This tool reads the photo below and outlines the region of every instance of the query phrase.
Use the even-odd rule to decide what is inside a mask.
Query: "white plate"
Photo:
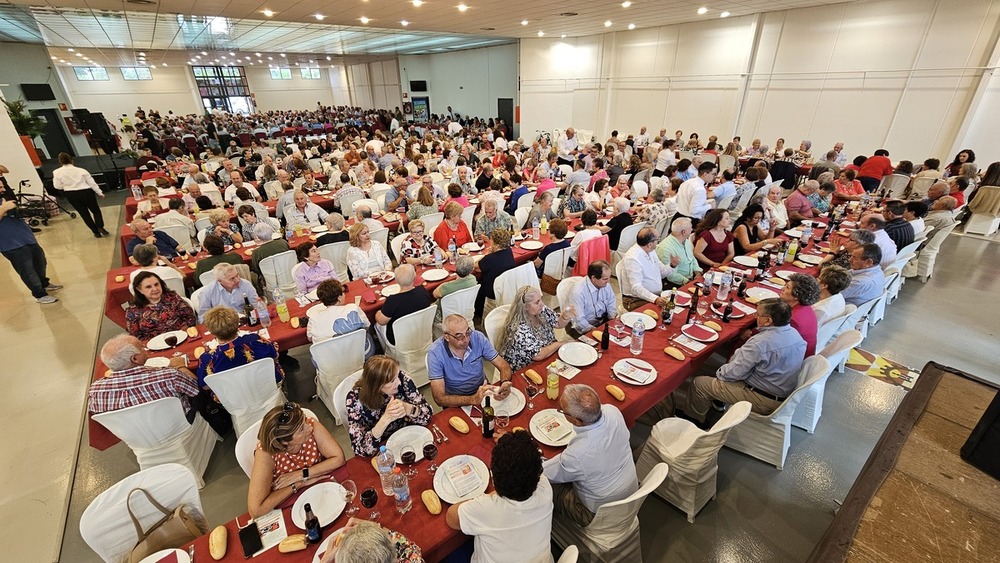
[[[480,202],[480,200],[476,198],[472,198],[467,201],[472,204],[479,204]]]
[[[173,548],[159,551],[152,554],[140,561],[140,563],[157,563],[165,557],[172,553],[176,553],[177,563],[191,563],[191,559],[187,553],[180,549]]]
[[[441,463],[433,478],[433,489],[443,501],[452,504],[475,498],[485,493],[489,485],[490,476],[489,470],[483,461],[473,455],[460,455],[448,459]],[[447,471],[452,465],[461,464],[467,460],[480,477],[482,484],[479,489],[463,497],[458,496],[446,475]]]
[[[776,276],[784,280],[789,280],[792,275],[798,273],[798,272],[787,270],[777,270],[775,273]]]
[[[318,295],[318,289],[314,289],[307,293],[306,293],[305,297],[312,302],[315,302],[319,300]]]
[[[167,345],[165,341],[166,337],[171,335],[176,336],[178,340],[177,345],[181,344],[187,339],[187,335],[186,331],[177,330],[175,331],[169,331],[156,336],[152,338],[148,341],[146,346],[149,350],[156,351],[169,350],[171,347]]]
[[[564,238],[565,239],[571,239],[575,237],[576,235],[577,234],[573,231],[568,231]]]
[[[806,254],[800,254],[797,258],[804,263],[812,265],[817,265],[821,263],[824,257],[814,255]]]
[[[337,538],[344,532],[344,528],[340,528],[334,531],[321,542],[316,551],[313,558],[312,563],[320,563],[328,548],[335,544]]]
[[[759,261],[756,257],[750,256],[736,256],[732,261],[743,266],[754,268],[758,267]]]
[[[320,226],[315,226],[310,228],[311,233],[321,233],[328,232],[329,228],[325,225],[318,225]]]
[[[779,294],[769,289],[761,287],[752,287],[747,289],[746,294],[753,304],[764,299],[773,298],[780,298]]]
[[[431,269],[420,275],[426,281],[433,282],[442,280],[447,278],[450,274],[447,270],[443,269]]]
[[[656,380],[657,373],[654,367],[649,363],[637,358],[624,358],[617,361],[611,368],[617,376],[634,385],[643,386],[648,385]],[[626,370],[623,366],[630,363],[637,367],[644,368],[652,372],[648,379],[644,383],[622,374]]]
[[[561,447],[567,445],[577,433],[565,418],[565,416],[556,409],[545,409],[536,413],[532,417],[529,424],[529,428],[532,435],[536,440],[543,444],[554,447]],[[556,441],[551,441],[547,439],[538,427],[537,421],[543,416],[550,414],[559,419],[561,423],[568,425],[571,430],[568,434],[561,439]]]
[[[403,447],[408,446],[412,446],[416,455],[415,463],[423,459],[423,446],[428,443],[433,443],[434,439],[430,430],[425,427],[417,425],[411,425],[400,429],[392,434],[386,442],[386,446],[394,455],[397,464],[403,464],[400,458]]]
[[[788,237],[797,239],[801,238],[802,234],[801,230],[795,229],[791,229],[784,231],[784,233]]]
[[[470,242],[463,244],[461,248],[470,252],[477,252],[483,249],[478,243]]]
[[[143,365],[147,367],[160,368],[168,367],[170,362],[170,358],[164,357],[149,357]]]
[[[675,290],[675,306],[686,306],[690,303],[691,299],[691,295],[685,291],[679,290]],[[661,296],[669,300],[670,294],[670,290],[661,292]]]
[[[637,322],[641,322],[646,331],[652,330],[656,328],[656,321],[646,314],[637,312],[627,312],[620,316],[621,321],[630,328],[634,326]]]
[[[305,513],[304,504],[309,503],[315,516],[319,519],[320,526],[325,527],[335,520],[341,513],[347,504],[344,498],[344,488],[336,482],[324,482],[312,486],[305,490],[294,503],[291,512],[292,522],[301,529],[305,530]]]
[[[578,342],[569,342],[559,348],[558,353],[559,358],[564,362],[575,367],[583,367],[588,366],[596,362],[598,355],[596,349],[591,346]]]
[[[510,416],[514,416],[520,413],[526,405],[525,395],[515,387],[511,387],[511,392],[503,401],[497,401],[495,397],[491,397],[491,403],[495,413],[505,412]]]
[[[484,259],[484,255],[474,255],[476,256],[472,256],[472,258],[474,261],[474,263],[478,263],[483,257]]]
[[[385,287],[381,290],[381,296],[385,297],[399,293],[400,289],[399,284],[392,284]]]
[[[379,272],[371,276],[374,282],[379,283],[387,283],[395,279],[395,274],[391,271],[382,271],[384,272]]]
[[[544,244],[540,241],[531,240],[525,241],[520,243],[519,245],[522,249],[529,250],[537,250],[543,248]]]
[[[316,195],[323,196],[328,195],[332,192],[329,190],[319,190],[319,191],[312,192]]]
[[[695,326],[693,323],[683,325],[681,330],[683,334],[695,340],[702,342],[713,342],[719,339],[719,333],[709,327],[700,324],[698,328],[711,333],[711,336],[703,337],[690,333],[691,329]]]

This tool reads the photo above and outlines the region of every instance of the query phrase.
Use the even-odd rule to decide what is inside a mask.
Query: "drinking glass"
[[[178,341],[178,337],[175,335],[171,334],[171,335],[166,336],[164,340],[165,344],[172,348],[173,347],[177,345]]]
[[[412,479],[417,475],[417,471],[412,467],[416,461],[415,451],[414,447],[410,445],[406,445],[401,450],[400,460],[403,464],[408,466],[408,468],[404,473],[408,479]]]
[[[361,493],[360,498],[361,504],[366,508],[372,510],[368,520],[375,521],[380,517],[380,513],[375,507],[378,501],[378,494],[374,487],[368,487]]]
[[[540,392],[538,388],[534,383],[529,383],[526,387],[526,393],[529,399],[528,402],[528,406],[529,410],[534,410],[533,398]]]
[[[347,506],[344,512],[349,516],[354,516],[359,511],[358,507],[353,504],[353,500],[357,497],[357,486],[353,480],[346,480],[340,484],[344,490],[343,496]]]
[[[501,430],[505,430],[509,425],[510,417],[508,411],[498,411],[495,415],[495,425],[496,429]]]
[[[709,306],[710,296],[706,296],[699,300],[696,311],[699,319],[703,320],[708,310]]]
[[[428,468],[428,474],[434,475],[438,467],[434,462],[434,460],[438,454],[438,449],[435,443],[429,442],[423,446],[422,452],[425,458],[431,462]]]

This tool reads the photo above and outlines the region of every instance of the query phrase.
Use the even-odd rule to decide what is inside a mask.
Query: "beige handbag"
[[[172,513],[156,501],[145,489],[135,488],[130,491],[126,501],[126,507],[139,539],[136,545],[131,552],[128,561],[130,563],[138,563],[146,557],[163,549],[177,548],[196,539],[203,533],[196,522],[185,510],[183,505],[178,506]],[[164,517],[151,527],[148,531],[144,531],[130,506],[130,499],[136,491],[142,492],[153,507],[162,513]]]

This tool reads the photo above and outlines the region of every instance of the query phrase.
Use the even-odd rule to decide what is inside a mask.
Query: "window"
[[[300,68],[301,76],[302,79],[306,79],[317,80],[321,79],[320,69],[316,68]]]
[[[254,101],[246,79],[244,66],[193,66],[192,70],[201,96],[206,109],[222,108],[232,113],[253,113]]]
[[[77,79],[83,81],[105,81],[110,80],[105,67],[74,67],[74,69]]]
[[[152,76],[149,67],[121,67],[120,70],[124,80],[130,81],[141,80],[152,80]]]
[[[270,68],[270,75],[272,80],[292,80],[291,72],[289,68]]]

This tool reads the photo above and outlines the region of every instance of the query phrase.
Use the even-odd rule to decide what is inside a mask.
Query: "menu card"
[[[284,518],[281,510],[275,509],[257,518],[256,522],[261,535],[262,549],[253,555],[258,556],[273,547],[277,545],[288,536]]]
[[[541,434],[548,440],[552,442],[557,442],[565,437],[573,431],[564,420],[561,420],[551,413],[546,413],[539,416],[536,425]]]
[[[555,373],[568,380],[572,379],[582,371],[579,368],[569,365],[558,359],[547,366],[547,371]]]
[[[655,370],[644,368],[626,361],[616,365],[615,370],[616,374],[637,383],[644,384],[652,377],[655,372]]]
[[[751,315],[756,313],[756,309],[747,305],[743,304],[742,302],[734,301],[733,304],[734,309],[738,310],[746,314]]]
[[[676,343],[695,352],[699,352],[705,349],[706,345],[681,333],[676,336],[673,340]]]
[[[445,472],[448,479],[455,491],[457,496],[464,497],[478,490],[482,485],[482,479],[476,471],[467,455],[456,458],[461,461],[449,464]]]

